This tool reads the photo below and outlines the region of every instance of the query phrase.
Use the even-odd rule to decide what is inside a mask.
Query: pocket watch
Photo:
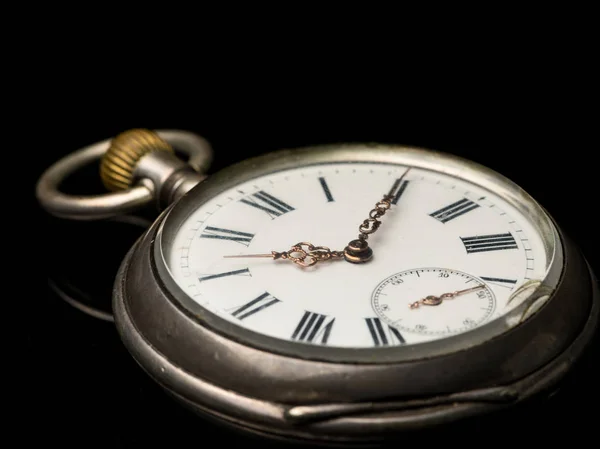
[[[598,323],[599,289],[584,256],[537,201],[504,176],[471,161],[428,149],[386,144],[338,144],[277,151],[237,163],[210,176],[205,174],[213,152],[203,138],[185,131],[135,129],[73,153],[49,168],[38,181],[37,196],[42,206],[53,215],[76,219],[99,219],[127,213],[154,202],[159,216],[128,252],[114,281],[113,316],[122,341],[143,370],[184,406],[203,416],[262,437],[309,443],[375,444],[414,429],[430,428],[517,406],[530,398],[549,395],[589,345]],[[101,178],[109,193],[90,197],[70,196],[57,190],[63,177],[99,158]]]

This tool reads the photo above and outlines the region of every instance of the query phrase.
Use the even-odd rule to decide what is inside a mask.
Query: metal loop
[[[95,220],[130,213],[148,204],[154,200],[154,194],[151,184],[141,184],[126,190],[97,195],[82,196],[65,194],[59,191],[59,185],[70,175],[84,166],[96,160],[100,159],[110,146],[112,139],[108,139],[83,148],[68,155],[58,161],[46,170],[40,178],[36,187],[36,195],[39,202],[46,211],[55,216],[77,220]],[[175,151],[179,151],[188,156],[188,164],[197,171],[206,170],[212,160],[212,149],[209,143],[203,138],[193,133],[179,130],[155,130],[158,135],[172,145]]]
[[[374,219],[376,220],[380,218],[384,215],[386,211],[384,209],[383,211],[380,209],[372,209],[369,214],[369,218]]]
[[[369,218],[364,220],[362,225],[359,227],[359,231],[364,234],[370,234],[376,231],[381,223],[377,220],[373,218]]]

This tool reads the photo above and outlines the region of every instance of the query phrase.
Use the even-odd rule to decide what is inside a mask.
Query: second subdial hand
[[[458,296],[462,295],[481,289],[485,287],[485,285],[481,284],[471,288],[453,292],[445,293],[439,296],[430,295],[418,301],[409,304],[410,309],[415,309],[423,305],[436,306],[441,304],[445,300],[454,298]]]

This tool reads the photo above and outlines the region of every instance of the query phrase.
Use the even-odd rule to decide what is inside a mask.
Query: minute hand
[[[359,234],[357,239],[350,241],[344,250],[344,257],[348,262],[355,263],[363,263],[369,261],[373,255],[373,251],[369,246],[367,240],[369,235],[377,231],[381,224],[380,218],[390,209],[396,196],[403,187],[402,181],[410,170],[410,166],[402,175],[392,188],[375,206],[369,213],[369,218],[365,219],[359,227]]]

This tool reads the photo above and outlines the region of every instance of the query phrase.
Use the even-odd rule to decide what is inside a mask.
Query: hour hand
[[[315,265],[316,263],[328,260],[343,259],[345,255],[340,251],[331,251],[328,247],[320,246],[316,246],[307,242],[300,242],[292,246],[290,250],[282,252],[273,251],[269,254],[248,254],[224,256],[224,258],[271,258],[275,260],[288,260],[302,267],[309,267]]]

